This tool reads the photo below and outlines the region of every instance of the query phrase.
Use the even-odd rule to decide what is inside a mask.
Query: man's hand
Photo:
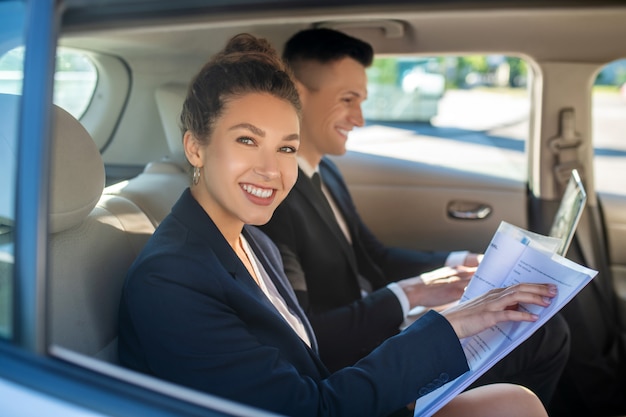
[[[472,267],[476,267],[479,265],[483,258],[483,254],[471,253],[469,253],[466,257],[463,264],[465,266]]]
[[[470,279],[473,275],[475,268],[471,268],[460,266],[455,268],[445,267],[420,275],[420,276],[399,281],[397,283],[407,296],[411,309],[417,306],[434,307],[444,305],[457,301],[461,296]]]

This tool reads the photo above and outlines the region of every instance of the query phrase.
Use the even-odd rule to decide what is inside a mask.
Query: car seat
[[[51,146],[49,249],[49,310],[48,327],[51,344],[113,363],[117,363],[117,343],[118,309],[121,291],[127,270],[154,231],[154,227],[148,218],[134,203],[120,196],[102,195],[105,182],[105,169],[99,150],[84,127],[66,111],[55,106],[53,119],[54,133]]]
[[[103,191],[107,194],[124,196],[139,206],[147,215],[156,227],[169,212],[182,193],[190,184],[190,177],[187,171],[189,166],[184,153],[182,142],[182,136],[178,121],[186,93],[186,86],[181,84],[167,84],[156,90],[155,97],[161,120],[170,151],[169,155],[162,160],[148,163],[141,174],[129,180],[108,187]]]

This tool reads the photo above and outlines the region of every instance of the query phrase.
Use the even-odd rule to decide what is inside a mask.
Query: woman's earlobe
[[[200,151],[200,144],[191,131],[186,131],[183,136],[183,144],[185,155],[190,164],[195,167],[202,167],[203,163]]]

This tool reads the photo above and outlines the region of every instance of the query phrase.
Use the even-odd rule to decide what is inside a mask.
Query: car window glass
[[[592,96],[592,115],[594,151],[595,185],[597,191],[621,195],[626,195],[626,186],[623,179],[626,175],[626,143],[625,139],[626,125],[626,59],[622,59],[611,62],[602,68],[595,79]]]
[[[350,150],[400,158],[466,170],[524,181],[527,177],[525,147],[528,136],[528,122],[530,107],[530,96],[527,88],[531,67],[521,58],[498,55],[477,55],[473,56],[444,56],[422,57],[393,56],[377,57],[368,71],[368,97],[362,106],[366,127],[354,130],[347,146]]]
[[[53,102],[63,108],[79,120],[84,113],[93,97],[97,81],[97,70],[91,60],[86,54],[68,48],[59,48],[57,52]],[[22,80],[22,68],[24,56],[24,48],[20,46],[13,49],[0,56],[0,93],[16,94],[21,90]]]
[[[15,235],[14,231],[17,158],[17,143],[19,99],[21,92],[21,86],[13,85],[9,95],[0,90],[0,338],[10,339],[12,334],[14,247]],[[4,56],[6,51],[23,43],[24,15],[24,4],[20,2],[0,2],[0,25],[3,29],[0,33],[0,56]],[[0,79],[6,79],[15,76],[13,72],[0,65]],[[22,61],[12,66],[17,72],[22,73]]]

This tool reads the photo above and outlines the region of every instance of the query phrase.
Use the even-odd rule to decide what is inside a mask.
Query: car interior
[[[50,329],[53,343],[107,361],[116,362],[117,306],[125,273],[155,228],[144,212],[130,200],[117,196],[102,196],[105,176],[103,162],[99,151],[82,125],[68,113],[56,106],[55,111],[55,137],[52,162],[49,247],[51,260],[50,271],[51,294]]]
[[[615,394],[605,387],[626,384],[626,187],[621,179],[621,192],[604,192],[598,184],[604,177],[623,178],[625,169],[611,169],[611,175],[598,176],[595,166],[592,88],[595,77],[606,63],[626,58],[626,6],[618,2],[441,2],[404,1],[270,2],[237,1],[202,5],[192,2],[135,2],[131,8],[113,1],[99,8],[80,1],[68,2],[61,15],[57,47],[85,54],[95,66],[98,80],[85,111],[77,118],[55,104],[50,142],[49,211],[47,294],[47,354],[59,360],[208,407],[226,407],[217,399],[128,371],[116,365],[117,309],[127,269],[191,180],[183,152],[178,118],[189,80],[208,58],[236,34],[246,32],[268,39],[280,51],[285,41],[297,31],[317,26],[337,29],[372,43],[377,57],[509,54],[525,58],[534,74],[527,87],[529,100],[528,127],[521,157],[525,170],[521,178],[478,172],[471,154],[451,166],[355,150],[332,158],[343,173],[363,219],[381,240],[390,245],[416,249],[484,251],[501,221],[547,235],[572,167],[580,171],[589,199],[567,257],[601,272],[563,311],[572,331],[571,369],[563,376],[563,407],[553,415],[626,415]],[[0,94],[0,113],[6,115],[20,106],[14,95]],[[573,380],[584,378],[598,390],[580,396]],[[460,218],[452,212],[475,211],[483,207],[487,216]],[[387,133],[375,138],[384,148]],[[244,415],[262,412],[233,408]],[[626,122],[626,101],[620,117]]]

